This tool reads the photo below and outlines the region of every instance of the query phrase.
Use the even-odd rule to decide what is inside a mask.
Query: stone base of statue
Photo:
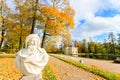
[[[40,75],[30,75],[28,76],[21,76],[23,77],[19,80],[42,80],[42,76]]]

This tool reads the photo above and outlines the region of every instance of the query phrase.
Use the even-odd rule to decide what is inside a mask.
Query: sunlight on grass
[[[50,64],[46,65],[46,66],[42,72],[43,72],[43,80],[57,80],[57,79],[54,74],[49,65]]]

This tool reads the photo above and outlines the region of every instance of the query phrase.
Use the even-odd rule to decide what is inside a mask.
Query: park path
[[[115,63],[111,60],[112,61],[100,60],[92,59],[80,57],[75,57],[67,55],[57,55],[63,57],[74,60],[78,61],[83,60],[83,63],[89,65],[98,67],[109,71],[114,72],[120,73],[120,64],[119,63]]]
[[[50,57],[49,61],[55,74],[57,75],[58,79],[59,80],[106,80],[104,79],[99,76],[93,74],[82,69],[69,64],[56,58],[50,56]]]

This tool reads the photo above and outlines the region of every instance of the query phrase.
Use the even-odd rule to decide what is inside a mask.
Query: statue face
[[[41,43],[41,41],[40,37],[36,34],[31,34],[27,36],[26,39],[25,47],[28,48],[28,46],[34,46],[39,47]]]
[[[29,40],[28,43],[28,48],[33,48],[31,49],[37,48],[38,43],[37,45],[38,39],[37,38],[33,38]]]

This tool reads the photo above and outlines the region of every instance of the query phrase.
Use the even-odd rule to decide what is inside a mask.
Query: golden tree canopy
[[[45,24],[45,31],[51,35],[54,36],[56,36],[54,35],[59,36],[65,35],[70,32],[67,30],[74,28],[74,21],[73,16],[69,15],[67,12],[61,11],[54,7],[50,6],[46,6],[42,7],[40,11],[42,15],[43,18],[44,19],[40,21]]]

